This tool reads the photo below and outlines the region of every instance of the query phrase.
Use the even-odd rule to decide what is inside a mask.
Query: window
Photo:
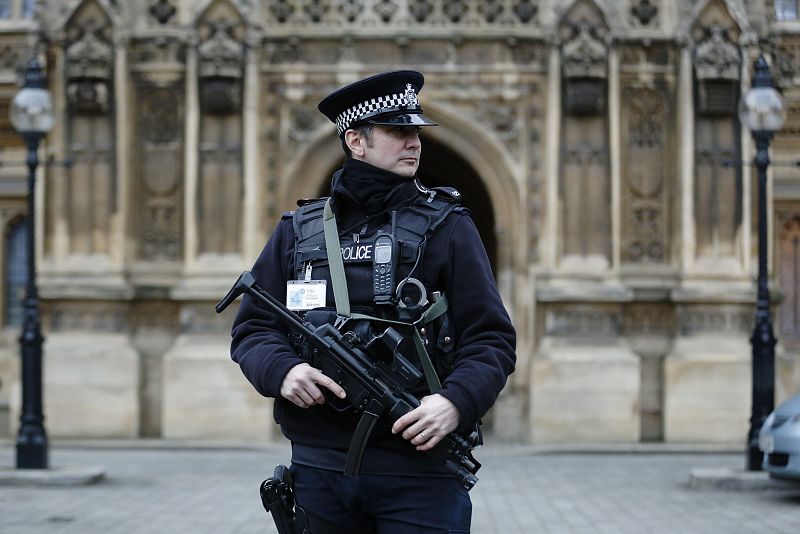
[[[22,18],[27,19],[31,19],[33,16],[37,1],[38,0],[0,0],[0,20],[7,19],[17,19]]]
[[[33,18],[34,10],[36,6],[36,0],[23,0],[22,7],[22,17],[28,19]]]
[[[775,0],[775,7],[776,19],[779,21],[794,21],[798,19],[798,0]]]
[[[27,230],[25,218],[22,217],[11,223],[8,229],[5,254],[5,325],[10,326],[21,326],[23,318],[23,309],[22,302],[27,282]]]

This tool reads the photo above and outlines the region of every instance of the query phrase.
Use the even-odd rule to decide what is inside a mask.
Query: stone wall
[[[735,0],[669,1],[420,0],[138,1],[73,0],[44,3],[32,21],[19,20],[19,31],[1,35],[8,60],[0,65],[0,105],[14,95],[14,70],[32,50],[24,34],[36,27],[48,38],[35,48],[46,61],[58,117],[45,150],[56,164],[42,166],[38,250],[46,332],[46,425],[53,436],[161,436],[170,438],[273,439],[269,401],[256,395],[226,354],[233,311],[215,317],[212,307],[241,271],[251,265],[276,221],[298,198],[320,195],[343,156],[333,128],[316,109],[316,103],[335,88],[375,72],[408,66],[426,74],[422,106],[440,126],[427,132],[420,176],[430,185],[449,184],[462,190],[486,244],[502,296],[519,332],[518,367],[486,423],[503,440],[536,442],[737,441],[745,437],[749,413],[750,349],[756,242],[754,177],[747,166],[724,165],[751,153],[751,140],[738,124],[735,104],[748,85],[751,62],[761,50],[769,55],[789,109],[787,128],[775,138],[775,157],[794,157],[800,111],[796,80],[800,24],[776,20],[771,3]],[[781,290],[778,397],[798,391],[796,295],[791,294],[800,195],[788,170],[775,169],[773,247],[775,285]],[[15,358],[12,341],[0,351],[0,424],[4,402],[14,410]],[[0,145],[10,158],[21,155],[0,121]],[[0,198],[23,207],[24,187]]]

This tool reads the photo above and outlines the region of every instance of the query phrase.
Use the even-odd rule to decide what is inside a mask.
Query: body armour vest
[[[371,268],[373,264],[374,242],[376,237],[381,234],[394,232],[397,245],[395,287],[412,278],[423,257],[427,238],[439,228],[450,213],[467,211],[460,204],[460,193],[453,188],[440,187],[431,189],[422,189],[414,201],[398,209],[392,223],[388,221],[367,235],[340,234],[341,255],[346,268]],[[328,264],[323,222],[323,212],[326,198],[305,201],[292,215],[295,238],[294,263],[294,278],[302,281],[308,271]],[[426,334],[430,346],[434,348],[432,356],[437,372],[440,376],[447,373],[452,364],[453,348],[452,329],[445,313]],[[422,309],[410,310],[396,298],[394,307],[380,307],[385,318],[415,320],[414,313],[422,313]],[[435,298],[435,288],[425,288],[428,302]]]

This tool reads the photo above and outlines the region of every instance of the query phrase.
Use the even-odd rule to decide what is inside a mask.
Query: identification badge
[[[287,282],[286,305],[292,311],[308,310],[315,308],[325,307],[326,303],[326,280],[291,280]]]

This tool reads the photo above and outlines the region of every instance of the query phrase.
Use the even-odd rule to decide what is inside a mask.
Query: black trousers
[[[347,477],[339,472],[293,464],[291,470],[293,476],[296,502],[312,518],[317,517],[351,534],[429,534],[468,533],[470,529],[472,506],[468,492],[453,478],[374,475],[362,474],[357,477]],[[312,528],[312,534],[320,534]]]

